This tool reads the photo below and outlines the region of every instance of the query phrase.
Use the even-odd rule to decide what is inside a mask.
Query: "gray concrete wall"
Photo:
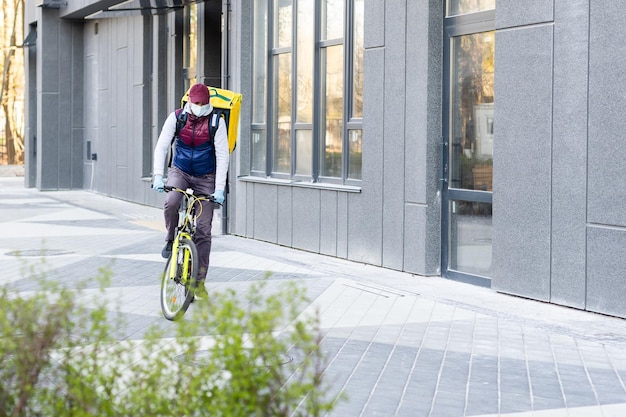
[[[552,156],[559,153],[553,147],[553,107],[554,29],[552,0],[535,0],[532,7],[515,1],[499,1],[496,10],[496,23],[495,90],[496,94],[494,142],[493,247],[493,266],[492,289],[546,301],[550,300],[551,285],[552,203]]]
[[[306,250],[426,275],[439,274],[440,206],[438,188],[439,143],[441,132],[441,111],[441,94],[441,40],[442,10],[440,1],[423,1],[413,2],[376,0],[365,7],[365,63],[363,137],[363,171],[360,193],[351,188],[316,186],[297,186],[281,181],[247,177],[236,182],[236,206],[233,233]],[[244,121],[247,114],[242,114],[241,153],[247,162],[249,131]],[[242,62],[241,77],[245,80],[250,70],[249,62]],[[241,56],[250,56],[251,43],[242,43]],[[251,85],[241,84],[244,95],[251,90]],[[242,164],[240,175],[247,176],[247,165]]]
[[[152,147],[150,139],[151,129],[150,70],[151,58],[149,44],[153,41],[145,31],[144,16],[110,19],[101,19],[85,23],[84,35],[85,39],[85,76],[84,89],[86,140],[91,142],[91,152],[97,154],[97,160],[84,160],[85,183],[83,187],[108,195],[128,200],[144,202],[152,198],[148,181],[141,181],[146,172],[150,172],[151,167],[144,167],[145,161],[142,155]]]
[[[529,25],[513,30],[499,29],[496,34],[495,81],[496,103],[495,107],[494,142],[493,213],[493,270],[492,287],[498,290],[548,301],[550,293],[551,173],[552,135],[552,91],[553,25]]]
[[[554,48],[554,84],[552,176],[552,228],[551,301],[557,303],[579,308],[585,308],[586,288],[586,227],[587,205],[587,113],[588,79],[589,0],[572,0],[555,3]]]
[[[251,84],[247,81],[252,79],[251,71],[252,67],[252,30],[252,2],[237,0],[231,2],[233,9],[231,21],[232,25],[229,39],[230,45],[239,45],[231,48],[228,54],[230,60],[229,67],[230,74],[228,87],[243,94],[243,108],[249,108],[249,97],[252,97]],[[228,217],[228,232],[232,233],[247,236],[246,229],[247,222],[246,213],[247,208],[246,199],[246,184],[237,181],[237,176],[249,174],[250,164],[250,133],[251,111],[244,111],[240,116],[239,135],[238,142],[230,161],[229,172]]]
[[[41,8],[40,12],[34,13],[37,17],[37,40],[35,66],[36,88],[35,97],[37,113],[36,117],[27,119],[27,132],[32,136],[33,132],[36,140],[27,141],[27,158],[32,158],[27,164],[35,163],[36,177],[34,186],[42,190],[49,190],[82,188],[82,171],[79,166],[83,154],[82,139],[83,135],[82,102],[73,85],[82,85],[82,46],[81,25],[73,22],[60,20],[58,9]],[[29,70],[27,84],[30,85],[31,70]],[[26,16],[34,16],[30,10]],[[29,148],[34,145],[35,151]]]
[[[623,162],[626,157],[623,135],[626,125],[622,110],[626,104],[626,83],[622,74],[626,61],[626,46],[616,40],[626,36],[623,21],[625,14],[619,6],[611,4],[593,5],[587,0],[563,1],[536,0],[532,9],[525,5],[523,14],[520,2],[498,1],[496,47],[496,112],[494,162],[494,273],[491,286],[496,290],[574,307],[626,317],[626,306],[623,302],[626,282],[623,278],[626,260],[622,253],[626,238],[626,212],[620,209],[626,202],[626,189],[620,185],[626,180]]]
[[[626,175],[624,164],[626,157],[624,134],[626,127],[624,112],[626,104],[626,82],[622,70],[626,65],[626,45],[621,41],[626,35],[626,28],[623,23],[626,16],[624,9],[618,3],[596,4],[591,2],[589,20],[589,56],[587,178],[587,309],[626,317],[626,305],[622,299],[626,291],[626,281],[623,274],[626,269],[626,257],[624,253],[626,238]]]
[[[173,36],[164,36],[163,32],[173,33],[174,16],[134,16],[118,18],[85,21],[85,53],[83,58],[86,65],[84,90],[87,113],[85,117],[87,130],[85,142],[90,141],[92,152],[97,154],[97,160],[85,160],[83,166],[85,174],[84,188],[115,197],[154,206],[162,206],[164,195],[151,190],[152,155],[156,141],[165,118],[179,104],[181,87],[175,88],[170,66],[172,59],[169,53]]]

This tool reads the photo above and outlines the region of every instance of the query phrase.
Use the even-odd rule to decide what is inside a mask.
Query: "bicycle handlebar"
[[[194,194],[193,189],[189,188],[186,190],[180,189],[176,187],[165,185],[164,188],[165,192],[176,191],[192,196],[196,197],[198,199],[205,199],[213,203],[217,204],[221,206],[222,204],[218,203],[212,195],[196,194]]]

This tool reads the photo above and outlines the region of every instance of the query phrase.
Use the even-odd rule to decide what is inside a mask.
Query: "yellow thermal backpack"
[[[235,149],[237,141],[242,94],[228,90],[207,86],[209,92],[211,104],[213,108],[213,113],[224,119],[227,127],[227,133],[230,154]],[[189,88],[181,99],[181,110],[189,99]],[[177,113],[177,133],[181,124],[180,118],[182,113],[180,114]],[[186,119],[181,125],[184,126]]]

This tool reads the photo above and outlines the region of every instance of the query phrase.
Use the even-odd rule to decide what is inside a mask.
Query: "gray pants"
[[[208,271],[212,237],[211,233],[214,204],[208,201],[202,201],[202,214],[197,220],[197,227],[194,239],[198,252],[199,260],[199,270],[197,279],[202,282],[206,277]],[[199,194],[207,195],[212,194],[215,190],[215,174],[209,174],[199,177],[192,176],[182,171],[175,167],[171,167],[168,172],[167,185],[183,189],[192,188],[197,196]],[[179,192],[169,192],[166,197],[164,208],[165,225],[167,230],[167,235],[166,240],[170,241],[173,240],[178,222],[178,210],[183,195]]]

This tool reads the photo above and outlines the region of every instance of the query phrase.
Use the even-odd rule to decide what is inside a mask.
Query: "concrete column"
[[[38,43],[36,65],[36,115],[36,187],[41,190],[82,188],[82,162],[83,154],[82,131],[82,60],[80,55],[82,42],[82,33],[78,24],[59,19],[59,10],[42,8],[38,26]]]

